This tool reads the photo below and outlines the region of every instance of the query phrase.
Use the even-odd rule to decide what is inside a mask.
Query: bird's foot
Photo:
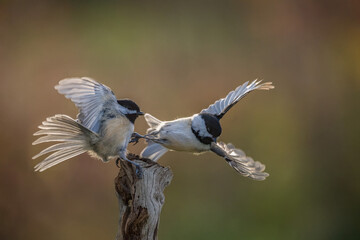
[[[142,135],[136,132],[134,132],[131,136],[131,141],[130,139],[129,143],[135,143],[132,145],[135,145],[140,141],[138,140],[142,138],[148,141],[149,140],[155,140],[150,136],[152,135],[146,134],[147,135]]]
[[[141,135],[138,133],[134,132],[131,136],[131,139],[129,143],[135,143],[132,145],[136,145],[139,141],[139,139],[143,138],[147,138],[145,136]]]

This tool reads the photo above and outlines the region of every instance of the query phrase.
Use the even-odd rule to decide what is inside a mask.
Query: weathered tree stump
[[[168,186],[172,180],[173,174],[169,167],[164,167],[148,159],[141,159],[137,156],[129,153],[128,158],[141,165],[143,172],[143,179],[138,179],[135,174],[135,169],[133,165],[125,161],[120,161],[121,166],[118,175],[115,179],[115,187],[117,194],[119,205],[119,222],[118,231],[116,236],[116,240],[153,240],[157,239],[157,235],[160,219],[161,210],[165,200],[163,192],[166,186]]]

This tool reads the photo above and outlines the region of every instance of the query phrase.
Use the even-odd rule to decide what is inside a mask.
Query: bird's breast
[[[100,132],[101,140],[97,144],[97,152],[99,152],[99,155],[103,156],[104,160],[111,156],[115,156],[119,154],[119,151],[125,151],[134,129],[134,125],[124,116],[120,116],[115,118],[109,119],[104,122]]]
[[[183,119],[185,120],[171,122],[167,123],[160,131],[160,139],[166,139],[166,141],[163,145],[169,149],[177,151],[196,152],[196,153],[206,151],[210,149],[210,145],[206,145],[200,142],[196,137],[191,130],[191,119]]]

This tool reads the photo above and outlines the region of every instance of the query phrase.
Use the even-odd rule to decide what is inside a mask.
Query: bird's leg
[[[129,162],[135,166],[136,168],[136,176],[140,179],[144,178],[143,177],[143,174],[142,167],[138,164],[133,161],[128,159],[125,154],[126,153],[122,152],[118,155],[121,157],[119,158],[117,158],[116,163],[117,166],[120,167],[119,164],[120,158],[122,159]]]
[[[129,143],[134,143],[135,146],[139,141],[139,139],[143,138],[147,140],[151,140],[153,139],[149,138],[149,135],[142,135],[136,132],[134,132],[131,137],[131,141],[130,139]]]

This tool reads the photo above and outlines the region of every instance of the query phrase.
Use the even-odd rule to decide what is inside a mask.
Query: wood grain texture
[[[173,175],[170,168],[162,166],[148,159],[141,159],[137,156],[129,153],[128,158],[141,165],[143,172],[143,179],[138,179],[135,174],[135,169],[133,165],[125,161],[120,161],[121,168],[118,175],[115,179],[115,187],[119,204],[119,221],[118,232],[116,236],[116,240],[153,240],[157,239],[157,235],[160,219],[160,215],[165,199],[163,191],[171,182]]]

